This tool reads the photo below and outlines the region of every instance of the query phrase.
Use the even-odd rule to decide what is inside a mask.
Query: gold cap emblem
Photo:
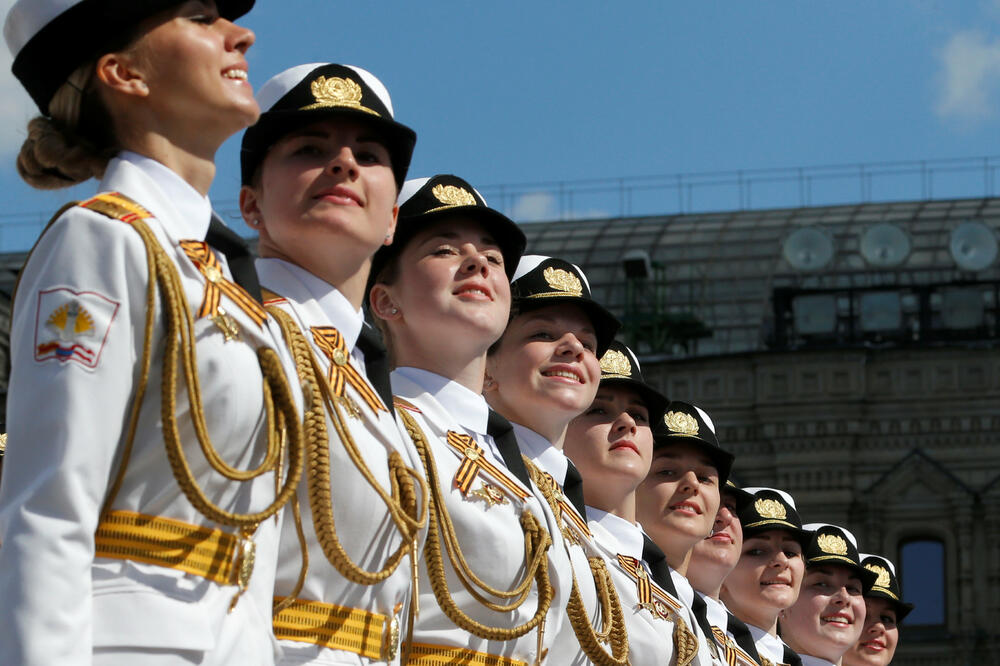
[[[310,110],[322,108],[344,107],[366,112],[376,116],[381,116],[378,112],[363,106],[361,102],[363,92],[361,86],[356,82],[348,78],[320,76],[311,83],[311,91],[316,101],[314,104],[305,106],[300,110]]]
[[[877,575],[877,579],[874,586],[885,588],[890,588],[891,580],[889,571],[879,565],[873,564],[869,564],[864,567]]]
[[[459,186],[438,184],[432,188],[432,195],[447,206],[476,206],[477,202],[473,194],[467,190]]]
[[[683,412],[678,412],[670,411],[664,417],[664,422],[666,426],[671,432],[686,435],[699,435],[699,425],[697,420],[692,416]]]
[[[607,375],[613,375],[627,377],[631,377],[632,373],[632,367],[627,357],[623,352],[616,350],[608,350],[601,359],[600,364],[602,374]]]
[[[785,506],[777,500],[761,498],[756,500],[754,504],[755,511],[763,518],[781,520],[787,519],[787,512]]]
[[[822,551],[826,553],[838,555],[847,555],[848,550],[847,543],[842,537],[832,534],[822,534],[817,537],[817,544]]]
[[[557,291],[573,296],[578,297],[582,295],[582,283],[576,276],[566,270],[549,267],[543,271],[543,276],[548,286]]]

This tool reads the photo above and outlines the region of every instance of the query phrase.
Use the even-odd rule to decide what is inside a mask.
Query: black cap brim
[[[644,382],[635,379],[624,377],[610,377],[601,379],[600,386],[611,386],[624,387],[635,391],[640,397],[647,409],[649,414],[650,423],[654,423],[660,419],[666,406],[669,402],[667,398]]]
[[[706,442],[696,436],[676,433],[665,434],[661,432],[656,434],[654,440],[654,450],[674,444],[685,444],[695,447],[708,456],[717,470],[721,494],[721,486],[724,486],[729,477],[735,459],[734,455],[718,446]]]
[[[274,111],[263,113],[259,121],[245,131],[241,145],[241,179],[243,185],[251,185],[254,174],[273,145],[290,132],[329,119],[344,118],[358,121],[374,128],[383,138],[392,162],[392,168],[398,192],[406,178],[416,141],[416,134],[412,129],[393,120],[374,116],[367,112],[345,107],[334,107],[326,109]]]

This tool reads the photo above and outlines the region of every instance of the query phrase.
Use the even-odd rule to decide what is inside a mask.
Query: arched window
[[[906,617],[905,626],[921,625],[925,626],[944,625],[946,616],[945,607],[947,603],[944,544],[940,539],[930,538],[916,538],[902,543],[900,547],[900,581],[904,600],[914,604],[916,608]]]

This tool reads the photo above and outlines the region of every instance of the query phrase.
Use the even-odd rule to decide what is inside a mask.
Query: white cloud
[[[1000,87],[1000,39],[990,39],[980,31],[968,30],[954,34],[941,51],[940,94],[935,110],[940,116],[956,120],[978,122],[995,115]]]
[[[26,135],[26,122],[37,113],[37,109],[11,71],[13,59],[5,43],[0,46],[0,156],[6,157],[17,152]],[[0,0],[0,21],[4,20],[9,10],[14,5],[14,0]]]
[[[510,217],[517,222],[530,222],[555,220],[559,218],[554,195],[544,192],[536,192],[519,196],[511,209]]]

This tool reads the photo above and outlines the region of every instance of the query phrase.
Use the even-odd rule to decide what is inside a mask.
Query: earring
[[[138,81],[136,85],[141,92],[146,93],[149,91],[148,85],[146,83],[142,81]]]
[[[399,310],[397,307],[393,307],[391,310],[391,314],[396,315],[394,314],[398,314]]]

